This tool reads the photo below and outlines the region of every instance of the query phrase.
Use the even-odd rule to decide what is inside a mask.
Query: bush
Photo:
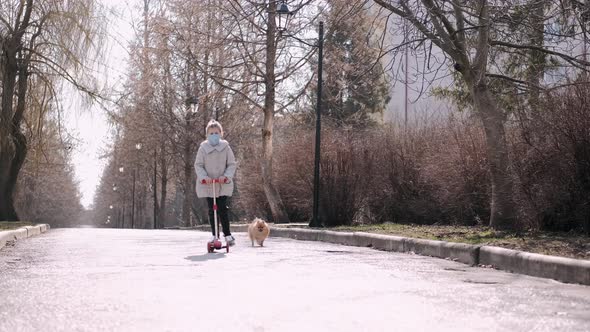
[[[426,123],[422,126],[404,130],[391,126],[352,130],[325,126],[322,132],[321,187],[321,215],[324,225],[329,226],[385,222],[431,224],[437,223],[470,225],[487,224],[490,216],[490,199],[491,187],[486,155],[485,134],[479,121],[460,113],[453,113],[446,122]],[[516,113],[514,119],[507,127],[507,138],[511,151],[512,171],[520,228],[553,231],[590,231],[590,118],[590,87],[576,85],[545,97],[542,110],[534,114]],[[292,221],[307,221],[311,218],[313,187],[314,132],[310,127],[286,126],[275,141],[275,182]],[[254,214],[270,216],[259,178],[258,154],[252,154],[253,160],[242,164],[242,172],[249,175],[240,179],[240,198],[245,210]]]
[[[446,222],[452,224],[473,225],[488,222],[490,214],[490,179],[487,162],[485,144],[485,136],[481,124],[476,120],[460,115],[451,116],[447,123],[440,125],[431,139],[427,143],[429,147],[422,162],[423,176],[433,189],[432,195],[437,203]]]
[[[288,129],[275,131],[274,150],[274,160],[273,171],[275,184],[278,189],[291,221],[306,221],[311,218],[313,169],[313,160],[312,131],[294,126]],[[238,193],[234,203],[240,209],[245,212],[243,216],[247,218],[262,217],[272,221],[272,215],[262,186],[260,158],[261,154],[260,143],[256,141],[243,148],[240,158],[236,183]]]
[[[444,126],[431,125],[406,131],[389,126],[364,130],[340,129],[325,127],[322,132],[320,212],[324,226],[350,225],[354,223],[377,223],[386,222],[427,224],[440,223],[474,224],[487,218],[489,214],[488,195],[489,178],[485,166],[482,131],[471,123],[456,121]],[[275,142],[275,181],[291,221],[306,221],[311,220],[313,188],[314,130],[302,127],[294,127],[284,132]],[[270,214],[261,185],[255,181],[260,173],[259,163],[252,160],[241,165],[241,173],[249,176],[239,178],[241,203],[248,212],[270,218]]]
[[[343,130],[339,131],[332,129],[326,131],[322,142],[320,186],[320,198],[321,220],[325,226],[350,225],[356,220],[367,201],[366,193],[370,184],[371,157],[367,158],[373,145],[371,140],[366,140],[367,136],[358,137],[364,133],[350,130]]]
[[[424,177],[422,163],[424,161],[425,153],[433,138],[429,133],[430,128],[403,130],[390,126],[375,132],[372,139],[375,143],[370,151],[371,157],[366,159],[371,160],[371,185],[368,199],[367,220],[378,223],[385,222],[431,224],[441,220],[441,211],[433,196],[434,189],[432,184]]]
[[[259,161],[260,149],[257,145],[251,144],[242,146],[240,153],[235,155],[238,161],[238,165],[235,182],[235,191],[231,206],[232,209],[244,211],[239,217],[251,220],[255,217],[261,217],[270,220],[270,210],[266,200],[261,180],[261,166]]]
[[[590,107],[588,103],[590,95],[590,88],[584,85],[568,87],[557,93],[547,95],[539,113],[528,115],[519,114],[519,126],[514,137],[513,152],[514,168],[519,183],[518,200],[523,207],[520,217],[530,228],[557,231],[584,230],[590,233]]]
[[[320,172],[320,217],[325,226],[350,225],[357,217],[364,203],[362,183],[364,175],[368,173],[364,168],[362,155],[363,147],[359,142],[359,135],[347,130],[336,130],[327,126],[322,132],[322,139]],[[290,132],[282,135],[277,145],[275,157],[275,179],[290,219],[294,221],[308,221],[312,218],[313,198],[313,179],[315,148],[315,130],[304,127],[294,127]]]

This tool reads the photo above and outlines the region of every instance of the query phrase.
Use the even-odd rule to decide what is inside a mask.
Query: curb
[[[19,228],[15,230],[5,231],[0,231],[0,249],[6,246],[7,242],[13,242],[34,236],[39,235],[49,230],[50,226],[47,224],[41,224],[34,226],[27,226]]]
[[[490,246],[482,246],[480,249],[480,264],[493,266],[495,268],[512,272],[538,277],[553,279],[567,283],[574,283],[590,285],[590,261],[584,260],[553,256],[532,253]]]
[[[557,280],[566,283],[574,283],[586,285],[590,285],[590,261],[584,260],[537,254],[489,246],[481,246],[450,242],[429,240],[360,232],[338,232],[334,231],[276,227],[271,229],[270,237],[284,237],[298,240],[319,241],[350,246],[369,247],[379,250],[388,251],[414,253],[420,255],[448,259],[456,261],[473,266],[491,266],[497,269],[527,275]]]
[[[318,236],[318,240],[331,243],[344,245],[351,246],[356,246],[356,241],[353,233],[346,232],[326,231],[322,231]]]
[[[407,238],[405,242],[406,245],[405,249],[409,252],[413,252],[420,255],[431,256],[441,258],[446,258],[466,264],[471,265],[479,265],[479,254],[480,246],[470,245],[469,244],[440,241],[421,239]]]
[[[402,237],[396,236],[391,236],[380,234],[369,233],[363,232],[354,232],[353,236],[355,240],[355,246],[364,247],[371,247],[375,249],[384,251],[407,252],[405,243],[407,239]]]

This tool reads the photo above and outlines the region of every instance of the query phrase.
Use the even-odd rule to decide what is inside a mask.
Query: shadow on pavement
[[[201,262],[210,260],[214,260],[218,259],[225,258],[225,253],[209,253],[200,255],[192,256],[188,256],[184,258],[187,260],[198,262]]]

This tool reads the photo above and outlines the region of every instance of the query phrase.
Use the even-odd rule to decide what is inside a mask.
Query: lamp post
[[[131,228],[134,229],[135,209],[135,197],[136,179],[137,167],[134,168],[133,176],[132,195],[132,211]],[[142,149],[142,144],[140,143],[136,143],[135,147],[138,152]]]
[[[277,28],[279,32],[285,32],[287,29],[290,19],[293,14],[289,9],[286,3],[283,1],[277,9],[276,12],[275,19]]]
[[[193,120],[197,114],[200,104],[198,96],[190,96],[184,101],[187,108],[187,112],[185,118],[186,123],[184,149],[184,165],[185,187],[184,198],[182,212],[182,223],[186,226],[190,226],[191,212],[191,196],[194,189],[195,181],[193,181],[193,175],[194,173],[192,161],[194,157],[192,148],[194,144],[192,137],[194,131],[193,126]]]
[[[125,224],[125,205],[124,201],[121,200],[121,193],[119,193],[119,198],[118,211],[117,216],[118,214],[118,221],[117,223],[119,228],[124,228]],[[119,173],[123,174],[124,172],[124,167],[120,165],[119,169]]]
[[[318,83],[317,92],[316,125],[315,157],[314,166],[314,191],[313,214],[312,220],[310,224],[311,227],[320,227],[319,212],[319,203],[320,171],[321,129],[321,110],[323,75],[322,76],[323,54],[323,22],[319,22],[318,55],[319,58],[318,63]]]
[[[312,219],[309,225],[311,227],[320,227],[321,223],[319,219],[320,167],[321,139],[321,112],[323,73],[323,54],[324,32],[324,24],[321,20],[319,23],[318,40],[317,45],[311,45],[295,37],[297,39],[307,45],[318,48],[318,70],[317,93],[316,113],[315,144],[314,172],[313,193],[313,212]],[[284,1],[279,7],[275,16],[278,28],[280,32],[286,31],[292,13]]]
[[[153,185],[153,229],[157,229],[157,148],[154,148],[154,164]]]
[[[195,115],[198,111],[199,104],[199,100],[197,96],[191,96],[186,99],[185,100],[185,104],[190,111],[191,111],[192,115],[189,115],[188,118],[189,118]]]
[[[109,207],[110,212],[108,213],[113,213],[114,206],[111,204]],[[116,219],[116,223],[118,223],[118,219]],[[115,227],[117,226],[115,223]],[[109,218],[110,219],[110,216],[109,214]],[[111,221],[109,220],[109,222]]]
[[[114,227],[122,228],[122,224],[123,224],[120,219],[120,214],[119,212],[120,208],[117,208],[117,217],[116,226]],[[118,193],[118,187],[114,183],[112,188],[115,193]],[[112,209],[113,205],[110,205],[109,208]],[[119,171],[122,172],[120,167]],[[120,195],[119,193],[118,195]]]

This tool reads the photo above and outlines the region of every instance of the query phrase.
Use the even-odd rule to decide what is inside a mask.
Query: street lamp
[[[193,114],[196,114],[198,111],[199,105],[199,101],[197,96],[191,96],[186,99],[185,100],[185,105],[190,109]]]
[[[190,163],[191,148],[194,144],[193,140],[194,132],[194,120],[198,114],[200,103],[198,96],[192,95],[194,96],[188,96],[185,100],[185,105],[187,109],[185,117],[185,131],[183,137],[184,145],[183,147],[186,167],[189,167]],[[187,183],[185,187],[182,212],[182,219],[181,223],[186,226],[190,225],[191,211],[190,207],[191,203],[191,193]],[[156,194],[154,194],[154,211],[156,211]],[[204,117],[206,114],[206,110],[202,112]],[[154,215],[154,225],[156,223]]]
[[[157,220],[157,148],[154,148],[154,169],[153,180],[154,202],[154,217],[153,226],[156,230]],[[133,208],[134,210],[135,194],[135,175],[137,168],[134,170],[133,198]],[[135,146],[138,151],[142,149],[142,145],[139,141]],[[123,166],[118,170],[122,173],[124,170]],[[134,220],[134,211],[132,214],[132,225]]]
[[[123,204],[123,219],[121,223],[121,212],[120,208],[118,208],[117,215],[117,227],[123,228],[124,220],[124,211],[125,207]],[[125,169],[124,166],[121,165],[119,168],[119,172],[122,174],[123,174]]]
[[[133,175],[132,196],[132,204],[131,223],[131,228],[134,229],[135,211],[135,199],[136,179],[137,167],[136,165],[133,171]],[[140,151],[142,148],[142,144],[143,143],[139,142],[135,144],[136,151]]]
[[[321,121],[322,86],[323,82],[322,80],[323,50],[323,22],[319,22],[319,26],[318,49],[319,47],[318,56],[319,57],[318,64],[318,84],[317,93],[316,126],[315,158],[314,167],[314,188],[313,217],[310,226],[313,227],[320,227],[319,215],[319,188],[320,184],[319,180],[320,176],[320,155]]]
[[[318,73],[317,92],[316,115],[316,129],[315,148],[314,171],[313,198],[313,215],[309,227],[320,227],[319,213],[320,163],[321,139],[321,107],[322,95],[323,73],[323,54],[324,32],[324,26],[323,21],[319,21],[319,26],[318,41],[316,45],[310,45],[303,41],[295,37],[294,38],[305,44],[318,48]],[[286,25],[288,22],[292,13],[289,10],[285,2],[283,2],[277,11],[277,25],[280,31],[286,31]],[[284,23],[284,28],[280,25]]]
[[[288,24],[293,13],[290,11],[286,3],[282,2],[278,9],[277,8],[275,19],[277,28],[279,32],[283,32],[287,30]]]
[[[198,104],[198,97],[196,96],[190,96],[185,99],[185,105],[189,106],[193,104]]]

